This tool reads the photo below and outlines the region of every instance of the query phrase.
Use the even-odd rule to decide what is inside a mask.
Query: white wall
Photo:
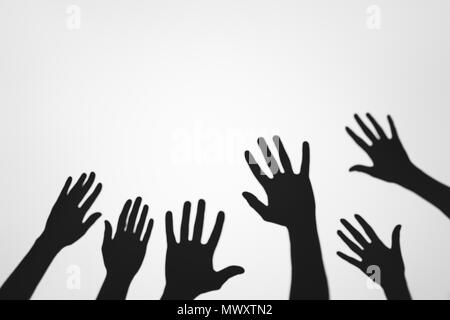
[[[308,140],[311,145],[311,176],[316,196],[319,230],[332,299],[383,299],[383,292],[367,289],[365,275],[336,257],[336,250],[346,249],[336,234],[341,216],[351,218],[356,211],[364,216],[389,245],[393,226],[402,223],[402,245],[410,289],[414,298],[450,299],[450,222],[440,212],[408,191],[347,170],[352,165],[369,160],[344,132],[345,125],[355,126],[352,113],[371,111],[386,126],[385,114],[392,114],[410,158],[432,175],[450,184],[450,129],[448,125],[450,98],[450,4],[447,0],[369,1],[353,0],[275,1],[259,0],[195,1],[177,0],[127,1],[85,0],[63,1],[0,0],[0,191],[0,282],[4,281],[40,234],[50,210],[67,176],[96,171],[105,188],[94,207],[115,224],[125,199],[143,195],[156,222],[144,264],[131,287],[128,297],[134,299],[158,299],[163,291],[165,250],[164,211],[173,209],[178,225],[184,200],[207,199],[207,231],[211,230],[216,213],[223,209],[227,214],[223,234],[214,260],[218,269],[233,264],[244,266],[246,273],[229,281],[221,290],[201,297],[213,299],[287,299],[290,281],[289,245],[286,230],[263,222],[240,195],[243,190],[265,197],[244,161],[243,152],[248,148],[256,151],[256,137],[280,134],[295,164],[300,165],[301,141]],[[34,296],[39,299],[92,299],[97,295],[105,273],[101,253],[103,224],[100,220],[80,241],[60,254],[49,269]],[[375,3],[381,10],[381,30],[368,29],[366,8]],[[66,9],[74,3],[81,8],[81,29],[69,30]],[[81,272],[81,290],[67,289],[67,267],[77,265]]]

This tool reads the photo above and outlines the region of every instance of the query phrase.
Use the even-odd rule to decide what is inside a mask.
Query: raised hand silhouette
[[[83,221],[88,211],[100,193],[102,188],[101,184],[97,185],[94,190],[87,198],[83,205],[80,204],[87,194],[89,190],[93,185],[95,178],[95,173],[91,173],[86,181],[86,174],[82,174],[79,179],[71,190],[69,190],[72,180],[71,176],[68,178],[62,190],[60,195],[53,208],[47,221],[44,232],[44,236],[60,248],[67,246],[72,244],[82,237],[101,215],[100,213],[91,214],[84,223]]]
[[[205,210],[205,200],[199,200],[197,208],[197,214],[195,222],[192,240],[189,240],[189,227],[191,203],[186,201],[183,208],[183,213],[181,227],[180,240],[177,244],[173,229],[173,220],[171,211],[166,213],[166,230],[168,246],[166,260],[166,287],[162,299],[167,300],[193,300],[201,294],[211,291],[219,290],[226,281],[235,276],[244,273],[244,268],[237,266],[228,267],[220,271],[215,271],[213,267],[213,256],[222,232],[225,216],[223,212],[219,212],[214,228],[210,237],[206,244],[202,244],[201,240],[202,236]]]
[[[356,165],[349,169],[353,172],[362,172],[383,180],[390,182],[398,182],[406,175],[412,167],[412,163],[409,158],[400,140],[394,122],[389,115],[388,120],[391,132],[391,138],[388,137],[375,119],[368,112],[367,117],[377,132],[378,136],[368,128],[358,115],[355,115],[355,119],[372,144],[368,144],[356,134],[350,128],[346,127],[346,131],[352,138],[369,156],[373,163],[372,167],[361,165]]]
[[[252,194],[244,191],[243,195],[250,205],[264,220],[284,226],[288,228],[296,228],[305,223],[315,223],[315,203],[314,196],[309,176],[309,146],[306,141],[303,145],[303,157],[301,169],[299,174],[294,173],[289,158],[279,137],[275,136],[273,139],[279,153],[280,159],[284,172],[281,172],[280,167],[270,150],[264,138],[258,138],[258,144],[264,156],[273,176],[272,179],[265,175],[253,156],[249,151],[245,151],[245,158],[251,170],[266,192],[268,199],[268,205],[266,206]]]
[[[441,210],[446,216],[450,218],[450,188],[430,177],[415,165],[410,159],[401,142],[392,118],[388,115],[388,120],[392,137],[388,137],[376,120],[368,113],[367,117],[375,130],[375,132],[368,127],[357,114],[355,119],[370,142],[369,144],[356,134],[350,128],[346,127],[346,131],[352,138],[369,156],[373,162],[373,166],[355,165],[349,169],[353,172],[362,172],[379,179],[389,182],[395,183],[415,193]]]
[[[71,189],[72,177],[68,178],[62,190],[60,195],[52,209],[43,232],[38,238],[28,253],[0,289],[0,299],[30,299],[37,286],[45,273],[48,267],[55,257],[63,248],[72,244],[82,237],[101,215],[100,213],[95,213],[89,216],[85,220],[87,213],[100,193],[102,187],[101,183],[97,184],[93,192],[88,197],[88,194],[95,181],[95,173],[91,173],[87,179],[87,174],[83,174]],[[82,203],[84,197],[86,200]]]
[[[286,227],[289,233],[291,245],[292,273],[292,279],[290,299],[329,299],[328,287],[317,230],[314,195],[309,176],[310,156],[309,143],[303,142],[303,158],[299,174],[295,173],[285,149],[279,137],[275,136],[273,140],[278,152],[283,171],[270,150],[264,138],[258,138],[258,143],[273,177],[269,177],[263,172],[253,156],[249,151],[245,151],[245,157],[250,169],[265,191],[268,199],[268,205],[264,204],[248,191],[242,194],[251,207],[266,221],[275,223]]]
[[[405,276],[405,270],[400,247],[400,234],[401,226],[397,224],[392,233],[392,245],[390,249],[382,242],[368,223],[360,215],[355,215],[355,217],[369,238],[370,242],[354,227],[346,219],[341,219],[341,222],[355,240],[356,242],[350,240],[341,230],[337,231],[339,236],[345,243],[361,260],[358,260],[339,251],[336,253],[339,257],[358,268],[381,286],[384,290],[386,295],[389,300],[411,299]]]
[[[112,239],[112,228],[110,222],[105,220],[105,229],[102,250],[105,265],[107,273],[104,283],[99,294],[98,299],[116,300],[125,300],[129,286],[140,268],[145,257],[147,246],[153,226],[153,221],[151,218],[145,228],[149,206],[144,204],[139,220],[136,226],[138,214],[142,203],[142,198],[138,197],[133,204],[132,200],[128,200],[124,206],[118,221],[115,237]]]

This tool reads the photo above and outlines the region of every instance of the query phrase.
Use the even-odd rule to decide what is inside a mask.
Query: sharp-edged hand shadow
[[[28,253],[0,289],[0,299],[12,299],[17,300],[30,299],[37,286],[44,275],[48,267],[59,252],[64,248],[74,243],[82,237],[96,221],[100,218],[101,214],[97,213],[90,215],[85,219],[89,210],[101,192],[102,186],[99,182],[94,189],[88,196],[88,194],[95,182],[95,173],[91,173],[88,178],[86,174],[83,173],[71,189],[72,177],[68,178],[58,198],[51,211],[44,230]]]
[[[219,290],[226,281],[235,276],[244,273],[244,268],[237,266],[228,267],[220,271],[215,271],[213,267],[213,256],[222,232],[225,216],[224,212],[219,212],[214,228],[208,241],[205,245],[201,241],[203,230],[203,226],[205,210],[205,200],[199,200],[197,208],[197,214],[195,222],[192,240],[189,239],[189,226],[191,206],[190,202],[184,202],[182,221],[181,224],[180,241],[177,243],[173,228],[173,218],[171,212],[167,212],[166,217],[167,250],[166,261],[166,287],[162,299],[165,300],[193,300],[201,294],[211,291]]]
[[[129,286],[142,265],[146,252],[147,246],[153,227],[153,219],[150,219],[146,226],[146,220],[149,208],[148,205],[144,205],[139,220],[137,220],[143,198],[139,197],[134,202],[131,200],[126,201],[121,214],[119,218],[114,239],[112,236],[112,227],[109,221],[105,221],[105,229],[102,250],[105,265],[107,272],[105,280],[98,296],[98,299],[107,300],[125,300]]]

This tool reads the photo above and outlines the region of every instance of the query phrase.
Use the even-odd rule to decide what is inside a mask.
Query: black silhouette
[[[153,226],[153,220],[150,219],[145,229],[145,225],[149,207],[144,205],[139,221],[136,226],[137,219],[142,200],[139,196],[133,204],[132,200],[128,200],[124,206],[118,221],[115,237],[112,239],[112,228],[109,222],[105,220],[105,229],[102,250],[105,266],[107,270],[107,274],[105,280],[98,296],[98,299],[115,300],[125,300],[129,286],[140,268],[144,259],[148,242],[150,237]]]
[[[237,266],[232,266],[219,271],[213,270],[213,256],[221,234],[225,216],[223,212],[219,212],[215,225],[209,240],[206,244],[202,244],[201,242],[205,209],[205,201],[201,199],[198,203],[197,212],[192,239],[193,240],[189,240],[189,227],[191,203],[187,202],[184,203],[179,244],[177,243],[175,237],[173,229],[173,220],[171,211],[166,213],[166,230],[168,246],[166,260],[166,287],[162,299],[165,300],[193,300],[201,294],[211,291],[219,290],[227,280],[237,275],[244,273],[244,268]]]
[[[360,269],[364,273],[368,275],[373,272],[375,272],[372,279],[382,287],[386,295],[389,300],[410,300],[411,298],[408,288],[405,276],[405,269],[401,253],[400,244],[400,234],[401,226],[397,225],[393,231],[392,236],[392,247],[388,248],[378,237],[374,231],[366,221],[360,215],[355,215],[355,217],[369,238],[370,242],[345,219],[341,219],[342,224],[350,233],[356,241],[356,243],[351,240],[340,230],[338,232],[339,237],[344,241],[351,250],[361,258],[361,261],[351,257],[341,252],[336,252],[339,257]]]
[[[261,169],[249,151],[245,153],[246,160],[251,170],[266,192],[268,199],[268,206],[259,201],[252,193],[244,192],[243,195],[253,209],[258,212],[263,219],[286,227],[289,233],[291,245],[292,267],[292,279],[290,299],[329,299],[327,280],[323,263],[316,223],[315,206],[314,196],[309,176],[310,155],[308,142],[303,142],[303,157],[300,174],[294,173],[290,160],[279,137],[275,136],[273,139],[278,151],[283,171],[282,173],[278,164],[263,138],[258,138],[258,143],[274,178],[269,178]]]
[[[432,178],[412,163],[407,154],[401,142],[392,118],[388,115],[388,121],[390,126],[392,138],[388,138],[381,127],[371,115],[367,114],[368,119],[372,124],[378,136],[362,121],[358,115],[355,115],[355,119],[371,143],[370,145],[352,131],[350,128],[346,127],[346,130],[353,139],[369,156],[373,163],[372,167],[360,165],[353,166],[350,171],[362,172],[385,181],[395,183],[415,193],[441,210],[446,216],[450,218],[450,188]]]
[[[95,213],[91,215],[83,222],[86,215],[101,191],[102,186],[100,182],[82,205],[81,203],[93,185],[95,180],[95,173],[90,173],[88,180],[86,174],[83,173],[71,190],[72,177],[68,178],[62,190],[60,195],[52,209],[43,232],[36,241],[31,249],[25,257],[0,289],[0,299],[30,299],[35,289],[46,271],[48,267],[55,257],[63,248],[72,244],[82,237],[101,215],[100,213]]]

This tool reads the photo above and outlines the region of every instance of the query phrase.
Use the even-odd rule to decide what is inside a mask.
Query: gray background
[[[214,261],[218,269],[233,264],[243,265],[247,272],[229,281],[221,290],[200,297],[214,299],[287,299],[290,281],[289,243],[286,229],[262,221],[243,199],[240,192],[248,190],[265,199],[262,190],[244,163],[243,152],[248,148],[257,151],[256,137],[280,134],[295,166],[299,167],[302,140],[311,142],[311,176],[316,196],[319,230],[332,299],[384,299],[382,291],[368,288],[365,274],[337,258],[336,250],[347,250],[336,234],[340,218],[359,213],[366,217],[384,241],[390,245],[390,234],[397,222],[403,225],[401,240],[409,286],[415,299],[450,299],[450,223],[442,213],[416,196],[396,186],[346,171],[353,164],[370,161],[345,133],[345,124],[355,128],[352,113],[370,111],[386,126],[385,114],[393,115],[403,142],[414,162],[441,181],[450,183],[449,154],[450,56],[450,4],[447,0],[369,1],[358,0],[270,1],[262,0],[192,1],[180,0],[150,1],[46,1],[0,0],[0,123],[1,167],[0,282],[4,281],[37,238],[67,176],[95,170],[105,189],[93,208],[115,224],[125,199],[143,195],[156,222],[144,263],[128,293],[130,299],[159,299],[164,286],[164,260],[165,254],[164,211],[172,209],[178,226],[183,200],[207,199],[206,231],[210,231],[217,212],[223,209],[227,214],[223,233]],[[101,253],[103,222],[99,220],[83,239],[57,256],[33,297],[39,299],[90,299],[96,296],[105,274]],[[368,29],[366,8],[375,3],[381,10],[381,30]],[[81,8],[81,29],[68,29],[66,8],[73,3]],[[80,289],[70,289],[67,283],[73,266],[80,271]]]

